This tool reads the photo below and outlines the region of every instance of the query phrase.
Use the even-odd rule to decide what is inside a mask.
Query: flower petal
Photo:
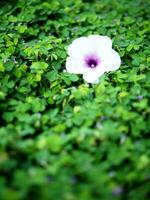
[[[112,43],[111,39],[107,36],[93,35],[89,35],[88,38],[91,42],[93,45],[94,46],[98,47],[100,49],[104,49],[102,50],[107,49],[113,48],[112,47]]]
[[[66,61],[66,68],[67,72],[77,74],[81,74],[85,73],[86,69],[87,70],[85,66],[84,65],[83,61],[78,59],[73,59],[69,57],[68,57]]]
[[[87,38],[88,37],[81,37],[77,39],[76,39],[72,42],[73,43],[69,45],[68,49],[68,53],[70,57],[77,58],[82,58],[83,60],[83,56],[85,56],[88,52],[89,54],[89,52],[91,48],[89,44],[89,42]]]
[[[117,70],[120,66],[121,64],[121,60],[119,55],[115,50],[111,49],[110,51],[106,52],[105,57],[104,59],[104,56],[102,62],[106,72]]]
[[[112,47],[112,43],[111,39],[107,36],[91,35],[87,37],[81,37],[77,39],[76,38],[68,48],[68,52],[69,56],[75,58],[79,58],[83,59],[83,57],[87,55],[94,54],[97,52],[99,52],[101,54],[106,50],[110,49]]]
[[[100,76],[102,76],[104,73],[103,67],[102,69],[101,66],[99,66],[95,69],[90,69],[85,73],[83,75],[84,80],[88,82],[89,83],[97,83]]]

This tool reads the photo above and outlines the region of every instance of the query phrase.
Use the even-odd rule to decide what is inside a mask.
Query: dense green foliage
[[[149,50],[149,5],[148,0],[74,0],[19,0],[15,1],[1,1],[0,14],[0,107],[1,114],[0,119],[1,124],[0,133],[0,200],[24,200],[28,199],[45,200],[111,200],[115,199],[146,200],[150,194],[150,110],[148,106],[150,98],[150,69],[148,65],[150,58],[148,58]],[[122,62],[121,68],[115,72],[111,72],[102,76],[99,84],[93,85],[85,83],[81,76],[69,74],[64,71],[67,54],[66,51],[67,47],[75,38],[90,34],[109,35],[113,40],[113,48],[118,51],[121,56]]]

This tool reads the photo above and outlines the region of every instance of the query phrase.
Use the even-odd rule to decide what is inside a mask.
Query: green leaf
[[[5,70],[5,68],[2,62],[0,62],[0,72],[4,72]]]
[[[46,68],[47,70],[48,64],[45,62],[33,62],[30,68],[32,73],[43,73]]]
[[[45,74],[47,75],[45,75],[47,79],[51,82],[55,81],[58,77],[58,72],[53,70],[47,73]]]

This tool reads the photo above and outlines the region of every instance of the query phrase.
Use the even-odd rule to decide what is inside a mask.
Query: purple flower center
[[[98,58],[96,57],[98,56],[93,55],[91,56],[87,56],[85,59],[86,66],[90,68],[96,68],[100,62]]]
[[[95,68],[97,65],[97,61],[93,59],[90,59],[87,63],[90,68]]]

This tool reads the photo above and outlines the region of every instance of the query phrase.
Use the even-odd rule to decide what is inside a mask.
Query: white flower
[[[77,39],[76,38],[68,48],[68,54],[69,56],[66,61],[66,68],[67,72],[77,74],[83,74],[83,76],[84,80],[90,83],[94,83],[98,82],[99,77],[105,73],[111,71],[116,70],[120,67],[121,63],[121,61],[120,57],[118,53],[112,49],[112,42],[110,38],[106,36],[92,35],[91,35],[87,37],[81,37]]]

